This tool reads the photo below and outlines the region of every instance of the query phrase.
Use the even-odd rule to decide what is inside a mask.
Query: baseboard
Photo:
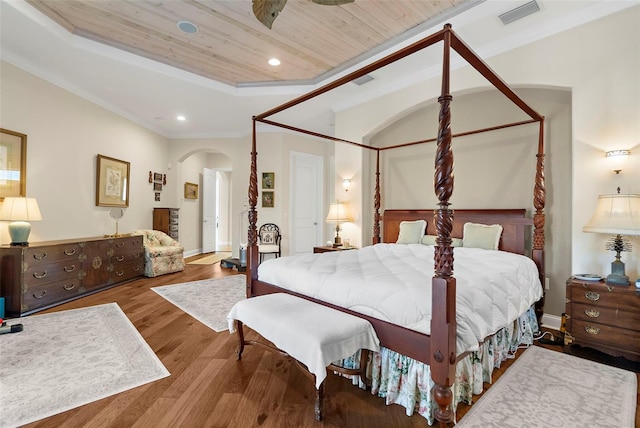
[[[184,253],[184,257],[189,257],[197,255],[202,254],[202,250],[201,249],[198,249],[194,250],[187,251]]]
[[[548,328],[556,330],[560,330],[562,318],[559,316],[548,314],[543,314],[541,321],[542,321],[542,326]]]

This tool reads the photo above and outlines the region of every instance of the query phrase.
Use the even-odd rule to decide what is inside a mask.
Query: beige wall
[[[612,193],[617,186],[630,193],[640,193],[640,6],[535,42],[520,48],[485,60],[506,82],[516,87],[554,88],[571,93],[571,136],[572,170],[570,195],[550,193],[552,198],[562,198],[563,207],[555,217],[549,216],[549,227],[560,221],[568,226],[549,236],[551,248],[547,252],[547,264],[558,261],[559,266],[570,266],[570,273],[586,273],[607,274],[614,255],[603,248],[608,236],[583,233],[582,228],[590,217],[599,193]],[[336,136],[352,141],[364,142],[397,120],[420,108],[426,103],[435,103],[440,89],[440,78],[435,78],[336,113]],[[452,71],[452,92],[457,96],[489,87],[483,78],[468,67]],[[558,316],[564,309],[565,269],[560,269],[557,276],[551,278],[547,312]],[[607,169],[603,152],[616,148],[632,149],[627,170],[617,176]],[[566,174],[564,160],[549,157],[548,179],[551,185]],[[629,276],[636,279],[640,271],[640,257],[635,252],[623,254]],[[336,145],[336,158],[353,149],[344,145]],[[558,244],[566,239],[571,241],[571,249]],[[368,192],[364,191],[350,197],[364,199]],[[639,249],[638,238],[632,238],[635,248]],[[567,204],[566,197],[571,199],[571,208]],[[559,200],[549,200],[554,204],[560,204]],[[362,228],[362,221],[355,226]],[[458,118],[454,109],[453,118]]]

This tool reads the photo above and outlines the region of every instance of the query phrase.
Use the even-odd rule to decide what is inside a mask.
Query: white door
[[[217,238],[216,234],[217,230],[217,218],[216,214],[217,206],[217,178],[215,170],[203,168],[203,183],[201,195],[202,197],[202,216],[203,220],[202,231],[202,252],[207,253],[217,251],[216,246]]]
[[[291,187],[290,215],[291,223],[290,254],[307,253],[313,251],[313,247],[321,244],[324,226],[322,209],[323,205],[323,157],[304,153],[292,152],[291,157]]]

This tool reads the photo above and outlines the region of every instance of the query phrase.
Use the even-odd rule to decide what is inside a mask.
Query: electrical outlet
[[[545,277],[545,290],[549,290],[550,288],[549,282],[549,278],[547,277]]]

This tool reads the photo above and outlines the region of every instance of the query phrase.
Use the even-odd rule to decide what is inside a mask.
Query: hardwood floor
[[[118,304],[170,372],[171,376],[28,425],[32,427],[255,427],[307,427],[314,428],[337,427],[426,427],[426,419],[416,414],[407,418],[404,408],[397,405],[385,405],[383,399],[352,386],[347,379],[330,375],[325,382],[324,421],[315,422],[313,406],[315,390],[313,383],[292,361],[254,347],[247,347],[240,362],[235,360],[236,337],[226,332],[218,333],[206,327],[152,291],[150,287],[237,274],[236,270],[224,269],[217,265],[187,265],[184,272],[138,280],[47,310],[51,312],[114,302]],[[516,360],[507,360],[496,373],[495,380]],[[465,414],[469,406],[461,405],[458,409],[458,418]],[[248,331],[246,338],[257,338],[257,334]],[[640,415],[636,411],[636,426],[640,427]],[[547,346],[556,350],[560,346]]]

